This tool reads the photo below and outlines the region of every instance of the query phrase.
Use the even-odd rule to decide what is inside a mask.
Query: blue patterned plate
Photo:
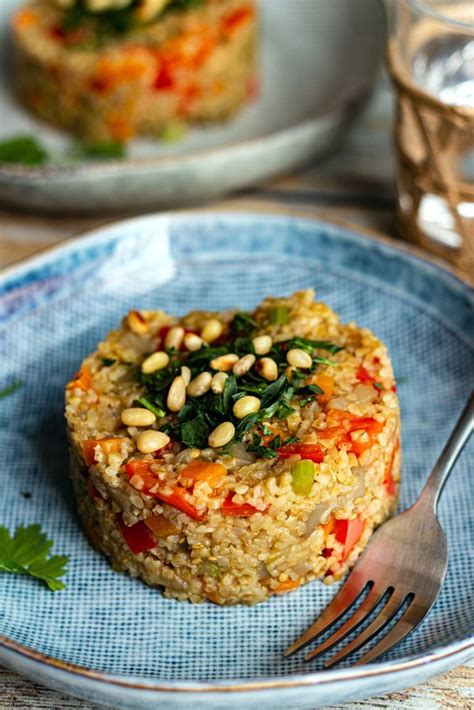
[[[204,708],[305,708],[380,693],[414,684],[467,659],[472,650],[474,558],[473,476],[468,464],[474,450],[472,441],[459,461],[442,497],[440,515],[450,543],[450,565],[445,586],[431,614],[417,631],[382,661],[363,667],[322,671],[317,663],[306,665],[299,656],[283,661],[281,652],[315,618],[337,589],[317,582],[254,607],[221,608],[208,603],[195,606],[166,599],[140,582],[112,572],[104,558],[93,551],[79,528],[67,475],[67,452],[63,416],[63,387],[83,357],[129,308],[162,308],[179,314],[193,308],[253,307],[265,294],[284,294],[310,286],[346,320],[353,319],[373,329],[389,346],[400,383],[404,465],[402,507],[414,500],[472,385],[474,372],[474,298],[469,288],[449,273],[399,248],[338,227],[313,221],[268,216],[191,213],[145,217],[113,225],[6,271],[0,279],[0,388],[20,378],[25,385],[0,403],[0,522],[12,529],[20,524],[41,523],[55,543],[55,550],[71,556],[64,592],[52,593],[30,578],[0,574],[0,662],[54,688],[117,707]]]

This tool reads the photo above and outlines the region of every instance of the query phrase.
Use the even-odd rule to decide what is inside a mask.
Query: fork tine
[[[304,658],[306,662],[320,655],[343,639],[352,631],[356,628],[370,615],[382,598],[385,591],[373,586],[364,601],[344,623],[341,627],[332,634],[329,638],[319,645]]]
[[[394,616],[400,608],[406,596],[401,597],[394,591],[378,614],[368,626],[349,643],[327,661],[325,662],[324,667],[328,668],[331,667],[357,650],[366,643],[377,633],[385,627]]]
[[[430,607],[422,607],[412,601],[401,617],[392,629],[371,649],[358,660],[354,665],[361,665],[373,661],[381,655],[385,653],[414,630],[424,618],[428,612]]]
[[[352,605],[361,594],[367,586],[368,580],[361,580],[355,568],[339,592],[312,625],[290,646],[284,651],[283,656],[287,657],[294,653],[314,639],[340,618]]]

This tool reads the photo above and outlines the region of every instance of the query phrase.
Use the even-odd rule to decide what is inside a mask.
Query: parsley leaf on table
[[[29,575],[42,581],[53,591],[64,589],[66,585],[58,579],[65,574],[65,567],[70,557],[56,555],[48,557],[49,552],[53,544],[41,530],[40,525],[31,525],[27,527],[21,526],[17,528],[14,535],[11,537],[6,527],[0,526],[0,573],[5,572]]]
[[[0,399],[4,398],[12,394],[22,387],[23,386],[23,382],[19,381],[14,382],[0,391]]]

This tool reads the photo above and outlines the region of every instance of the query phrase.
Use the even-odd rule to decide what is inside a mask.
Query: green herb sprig
[[[16,381],[1,390],[0,391],[0,399],[6,398],[7,397],[13,394],[24,385],[22,381]]]
[[[6,527],[0,526],[0,572],[6,572],[15,574],[28,575],[44,582],[50,590],[55,591],[65,589],[65,584],[59,579],[65,575],[65,567],[70,557],[56,555],[49,557],[49,553],[53,544],[41,530],[40,525],[31,525],[27,527],[19,526],[11,537]]]

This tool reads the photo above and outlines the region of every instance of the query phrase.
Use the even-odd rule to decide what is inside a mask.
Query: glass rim
[[[406,4],[419,11],[439,21],[443,22],[452,26],[464,29],[474,30],[474,20],[470,22],[459,20],[439,12],[423,0],[403,0]]]

